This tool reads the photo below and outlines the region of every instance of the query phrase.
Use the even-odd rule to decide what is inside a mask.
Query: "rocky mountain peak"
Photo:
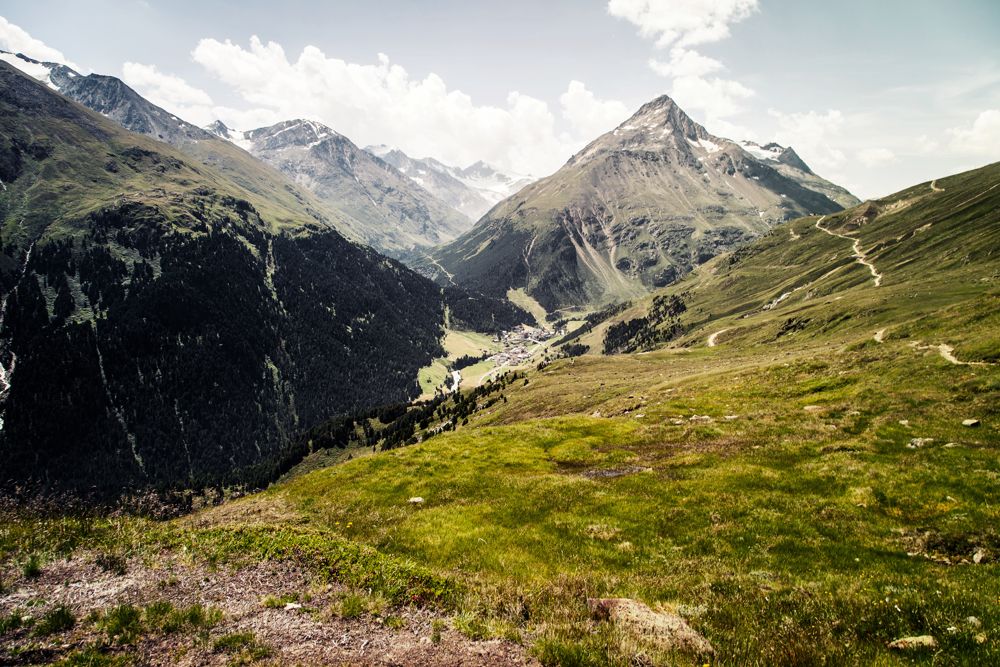
[[[222,138],[227,139],[231,139],[233,130],[227,126],[220,120],[216,120],[204,128],[205,130]]]
[[[341,137],[338,133],[323,124],[314,121],[302,119],[296,119],[281,122],[269,127],[255,129],[245,133],[246,138],[265,150],[273,150],[287,147],[298,146],[311,148],[328,139]]]

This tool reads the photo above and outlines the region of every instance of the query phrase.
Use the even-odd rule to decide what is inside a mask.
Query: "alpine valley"
[[[567,124],[599,128],[584,139],[535,140],[550,129],[529,96],[511,92],[506,107],[479,106],[432,74],[412,77],[383,55],[374,67],[336,60],[309,46],[290,60],[277,42],[203,40],[190,56],[227,84],[253,73],[242,102],[266,100],[247,113],[214,103],[208,111],[168,100],[199,98],[181,78],[158,73],[160,89],[57,62],[61,55],[0,16],[0,161],[0,664],[110,667],[155,665],[602,666],[997,665],[1000,655],[1000,162],[943,162],[948,150],[981,157],[993,115],[913,143],[913,150],[854,152],[879,168],[902,170],[917,158],[946,166],[864,201],[815,172],[791,146],[717,137],[662,94],[619,123],[621,104],[586,99],[576,81],[560,101]],[[678,71],[721,71],[722,64],[693,50],[715,46],[739,21],[768,19],[756,2],[614,1],[599,19],[629,21],[658,43],[651,69],[673,72],[678,99],[691,100]],[[515,34],[461,53],[486,86],[492,57],[530,84],[538,80],[509,66],[547,28],[545,67],[593,63],[582,51],[562,53],[539,6]],[[858,132],[887,112],[874,98],[894,100],[900,134],[911,131],[900,101],[925,88],[900,80],[873,96],[854,91],[871,77],[859,70],[837,95],[873,110],[865,114],[799,114],[792,120],[841,122]],[[329,30],[340,37],[405,14],[422,53],[434,54],[435,3],[402,9],[393,3],[347,10]],[[532,143],[567,147],[543,178],[516,174],[515,149],[531,152],[501,121],[517,115]],[[124,4],[112,19],[148,37],[132,12],[157,12],[176,33],[219,16],[210,2],[196,12]],[[323,7],[280,14],[249,2],[225,18],[319,30]],[[831,27],[802,58],[813,84],[855,44]],[[413,142],[377,114],[387,101],[405,99],[426,133]],[[927,106],[989,93],[985,78],[928,88]],[[892,18],[908,41],[920,22],[948,30],[917,4]],[[868,64],[898,56],[887,34],[852,56]],[[478,39],[492,30],[450,6],[448,17]],[[797,139],[795,144],[820,172],[841,163]],[[966,47],[977,45],[972,11],[956,5]],[[608,69],[621,55],[618,37],[599,43]],[[586,12],[574,7],[557,30],[586,26]],[[469,117],[497,134],[467,142]],[[741,92],[735,80],[700,79],[731,95]],[[859,194],[880,191],[841,171]],[[273,99],[273,90],[296,91],[303,100]],[[130,31],[105,49],[135,43]],[[491,151],[496,136],[517,145]]]

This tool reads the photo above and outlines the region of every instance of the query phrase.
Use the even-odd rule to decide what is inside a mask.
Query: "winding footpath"
[[[971,362],[963,361],[954,356],[954,347],[947,344],[929,345],[925,345],[920,341],[912,341],[908,345],[915,350],[921,351],[926,350],[936,350],[942,358],[954,365],[969,366],[987,366],[996,365],[989,362]]]
[[[822,216],[815,223],[816,228],[830,235],[847,240],[853,241],[853,255],[857,262],[868,268],[873,278],[875,287],[881,286],[883,276],[868,259],[861,247],[861,240],[847,235],[834,232],[821,226],[822,222],[826,216]]]
[[[707,347],[715,347],[717,344],[717,337],[724,333],[730,329],[722,329],[712,334],[708,337],[706,341]]]

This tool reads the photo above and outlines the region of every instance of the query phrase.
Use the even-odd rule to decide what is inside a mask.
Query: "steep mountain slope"
[[[93,74],[84,76],[61,64],[35,61],[22,55],[0,52],[1,58],[71,98],[113,120],[129,130],[169,143],[188,155],[218,168],[249,190],[297,211],[305,207],[349,237],[396,256],[414,247],[425,247],[446,242],[468,228],[468,221],[385,164],[381,164],[330,129],[292,121],[254,131],[257,141],[232,140],[236,134],[220,123],[211,125],[212,132],[196,127],[146,100],[116,77]],[[288,184],[271,173],[276,169],[284,171],[297,185]],[[260,150],[256,160],[239,149]],[[294,124],[298,129],[274,137]]]
[[[292,120],[241,133],[218,122],[209,127],[284,173],[298,184],[308,189],[351,220],[351,231],[366,243],[384,252],[399,256],[406,251],[440,244],[449,241],[468,229],[469,220],[384,161],[359,148],[348,139],[322,124],[306,120]]]
[[[1000,294],[997,289],[1000,236],[1000,167],[999,163],[916,186],[885,198],[867,202],[836,214],[801,219],[775,229],[757,242],[707,264],[682,281],[614,317],[581,339],[595,351],[631,351],[652,349],[667,343],[681,346],[744,347],[758,344],[784,346],[801,339],[811,340],[846,335],[877,337],[878,342],[903,339],[912,342],[918,350],[932,343],[937,353],[946,344],[960,360],[1000,361],[1000,338],[994,329],[956,325],[954,321],[988,309]],[[657,316],[651,304],[677,298],[684,303],[682,312],[667,317]]]
[[[365,150],[395,167],[402,173],[419,185],[433,194],[439,199],[464,215],[471,221],[477,220],[496,203],[486,198],[479,192],[454,176],[453,169],[432,158],[414,159],[399,150],[381,146],[367,146]]]
[[[470,232],[433,253],[433,261],[456,282],[499,295],[512,288],[523,288],[548,309],[593,304],[635,297],[653,288],[665,285],[717,254],[753,238],[779,222],[811,213],[833,213],[842,206],[809,185],[818,180],[804,165],[788,165],[795,153],[784,150],[785,162],[757,157],[740,144],[711,135],[690,118],[665,95],[647,104],[615,130],[595,140],[553,175],[531,184],[493,209]],[[828,185],[822,189],[833,192],[836,186]]]
[[[304,206],[271,201],[216,170],[156,141],[131,133],[0,62],[0,288],[0,395],[2,415],[0,462],[3,478],[106,489],[132,485],[201,484],[269,479],[291,450],[293,434],[335,414],[415,396],[417,370],[439,354],[444,311],[441,289],[397,263],[350,242]],[[281,178],[264,192],[285,187]]]
[[[300,225],[303,209],[320,224],[334,226],[343,234],[357,241],[362,239],[353,232],[354,221],[331,205],[321,200],[305,189],[292,183],[278,171],[250,155],[233,144],[182,120],[150,102],[115,77],[95,74],[81,75],[62,64],[36,61],[22,55],[0,52],[1,59],[87,107],[113,120],[126,129],[167,143],[188,156],[211,165],[247,191],[259,196],[259,204],[270,223]]]

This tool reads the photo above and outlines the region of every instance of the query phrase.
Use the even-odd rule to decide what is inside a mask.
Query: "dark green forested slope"
[[[440,289],[404,267],[346,239],[291,197],[275,205],[216,170],[153,140],[126,131],[0,63],[0,287],[4,296],[0,320],[0,412],[0,467],[4,479],[107,489],[133,485],[196,484],[267,479],[291,452],[292,435],[333,415],[415,396],[417,370],[440,352],[444,305]]]

